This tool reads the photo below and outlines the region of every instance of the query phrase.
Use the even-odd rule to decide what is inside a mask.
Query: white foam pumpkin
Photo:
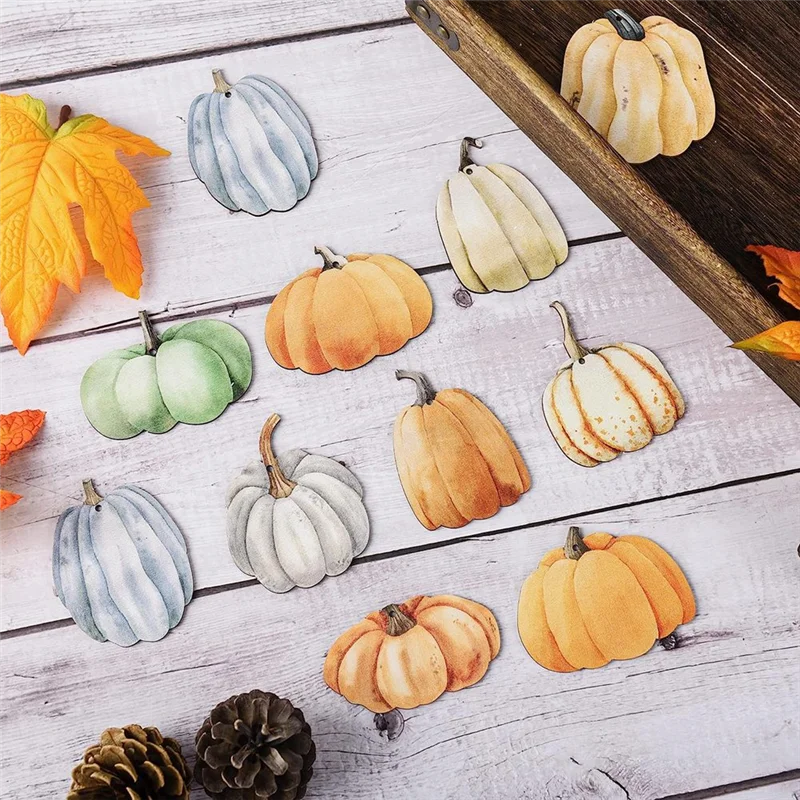
[[[196,97],[190,108],[188,122],[188,152],[194,172],[217,201],[230,210],[243,210],[254,215],[262,215],[271,210],[283,211],[291,208],[307,194],[318,169],[318,159],[308,120],[294,101],[280,86],[264,76],[250,75],[230,86],[218,70],[213,70],[214,92]]]
[[[469,157],[468,146],[482,146],[473,139],[464,138],[461,148],[460,170],[446,182],[439,195],[436,212],[439,229],[449,259],[461,283],[472,292],[512,291],[522,288],[530,281],[546,277],[568,257],[568,245],[563,230],[550,207],[534,185],[521,173],[506,164],[475,165]]]
[[[564,345],[570,357],[546,387],[543,398],[544,415],[551,432],[563,452],[576,463],[590,467],[615,458],[622,452],[631,452],[646,446],[655,435],[669,432],[685,410],[684,401],[679,390],[656,355],[642,346],[625,342],[605,346],[593,351],[586,350],[574,337],[565,309],[559,302],[551,304],[560,315],[564,329]]]
[[[157,499],[144,490],[134,486],[120,487],[103,498],[95,490],[90,479],[84,482],[84,504],[66,509],[59,518],[55,532],[52,561],[54,585],[57,595],[81,630],[98,641],[111,641],[120,646],[129,646],[141,640],[158,641],[179,623],[193,592],[193,580],[184,539],[176,524]]]
[[[265,423],[260,437],[261,461],[250,464],[233,481],[228,492],[227,530],[229,549],[240,571],[257,578],[270,592],[285,592],[296,586],[307,588],[316,584],[327,575],[338,575],[347,569],[354,558],[365,549],[369,536],[369,521],[362,499],[363,492],[359,482],[349,470],[337,461],[297,449],[276,457],[271,446],[272,433],[280,418],[274,413]]]

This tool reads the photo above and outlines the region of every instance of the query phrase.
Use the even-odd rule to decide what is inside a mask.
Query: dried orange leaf
[[[131,297],[138,298],[143,269],[138,244],[132,227],[131,214],[150,205],[129,171],[116,160],[117,149],[129,154],[170,155],[150,140],[113,126],[92,114],[65,121],[56,130],[49,124],[44,103],[28,95],[16,96],[0,95],[0,225],[2,229],[2,257],[0,261],[0,308],[12,342],[22,354],[51,314],[59,283],[78,293],[86,267],[86,258],[70,218],[69,204],[82,206],[85,232],[93,257],[104,266],[105,274],[115,289]]]
[[[748,245],[745,250],[758,254],[761,258],[767,275],[778,278],[779,297],[800,310],[800,252],[785,249],[770,245]]]
[[[27,445],[40,429],[47,413],[39,410],[25,410],[0,416],[0,464],[6,464],[12,452],[19,450]]]
[[[5,490],[0,490],[0,512],[13,505],[21,499],[21,496]]]
[[[767,352],[791,360],[800,361],[800,321],[787,321],[757,335],[736,343],[732,347],[744,350],[751,350]]]

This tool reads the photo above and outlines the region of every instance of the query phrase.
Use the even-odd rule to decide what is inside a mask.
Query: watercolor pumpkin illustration
[[[564,454],[577,464],[589,467],[614,459],[622,452],[631,452],[646,446],[656,435],[669,432],[686,411],[681,393],[659,359],[649,350],[639,345],[626,342],[608,345],[589,352],[574,337],[565,308],[557,301],[550,305],[559,313],[564,330],[564,346],[571,360],[561,366],[544,391],[543,400],[544,415],[550,431]]]
[[[271,444],[271,436],[281,417],[273,413],[264,424],[260,438],[261,460],[249,465],[236,476],[229,488],[227,500],[227,532],[229,548],[235,563],[243,573],[256,577],[269,591],[283,593],[297,586],[306,588],[315,585],[327,575],[341,575],[368,544],[370,527],[361,485],[353,473],[336,460],[297,449],[275,456]]]
[[[324,265],[304,272],[281,290],[271,305],[266,319],[265,338],[270,354],[279,365],[288,369],[298,368],[310,374],[326,373],[333,369],[351,370],[364,365],[376,356],[394,353],[427,328],[432,316],[432,298],[424,281],[409,265],[389,255],[352,254],[346,257],[334,254],[327,247],[316,247],[315,252],[323,257]]]
[[[681,569],[668,553],[652,540],[639,536],[615,537],[607,533],[593,533],[582,539],[577,527],[569,528],[565,547],[552,550],[541,559],[537,570],[526,579],[520,594],[518,609],[518,630],[526,650],[537,663],[552,671],[567,672],[604,666],[612,660],[631,659],[645,654],[657,640],[667,638],[678,626],[693,620],[696,611],[693,593]]]
[[[472,292],[514,291],[523,287],[530,281],[545,278],[568,257],[568,244],[561,226],[551,208],[533,184],[521,173],[508,165],[497,163],[481,166],[474,164],[469,156],[469,146],[482,146],[475,139],[466,138],[462,141],[460,170],[446,182],[439,194],[436,211],[438,226],[449,260],[461,283]]]
[[[90,366],[83,377],[80,390],[84,413],[94,428],[109,439],[128,439],[144,431],[161,433],[171,430],[177,423],[204,424],[218,417],[226,407],[244,394],[252,379],[252,358],[247,341],[237,329],[226,323],[214,320],[200,320],[173,325],[159,336],[155,332],[146,312],[141,311],[139,315],[145,343],[109,353]]]
[[[660,154],[674,156],[684,152],[692,142],[704,138],[710,131],[715,121],[715,99],[708,75],[701,43],[692,32],[661,16],[651,16],[639,22],[620,9],[606,11],[602,18],[580,28],[571,38],[565,53],[560,93],[596,131],[629,163],[645,162]]]
[[[424,374],[397,370],[396,379],[413,379],[417,388],[416,402],[400,411],[394,426],[394,452],[397,469],[405,495],[417,519],[430,531],[440,527],[459,528],[476,519],[486,519],[497,513],[501,507],[512,505],[531,487],[530,475],[516,446],[497,417],[477,398],[463,389],[448,389],[436,392]]]
[[[349,701],[376,713],[383,713],[396,708],[409,709],[433,702],[446,691],[456,691],[471,686],[483,678],[500,648],[500,634],[496,619],[490,610],[477,602],[451,595],[415,596],[401,605],[391,604],[372,614],[343,633],[334,643],[326,657],[323,674],[326,685]]]

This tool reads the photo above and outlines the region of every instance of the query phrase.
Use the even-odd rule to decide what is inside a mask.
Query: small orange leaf
[[[761,258],[767,275],[778,279],[779,297],[800,310],[800,252],[781,248],[771,245],[748,245],[745,250],[758,254]]]
[[[25,410],[0,416],[0,464],[5,464],[12,453],[26,446],[38,432],[44,421],[46,412],[38,410]]]
[[[21,496],[5,490],[0,490],[0,512],[13,505],[21,499]]]
[[[791,360],[800,361],[800,321],[787,321],[761,333],[732,345],[735,349],[761,351],[773,354]]]

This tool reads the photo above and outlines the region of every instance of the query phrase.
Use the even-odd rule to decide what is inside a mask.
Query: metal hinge
[[[438,39],[447,44],[448,48],[454,51],[459,49],[459,40],[457,35],[446,26],[437,13],[421,0],[406,0],[406,7],[410,15],[422,25],[430,30]]]

